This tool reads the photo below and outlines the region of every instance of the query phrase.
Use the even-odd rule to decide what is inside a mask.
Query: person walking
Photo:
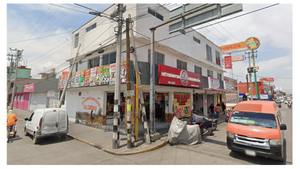
[[[221,104],[222,110],[224,114],[226,114],[225,109],[226,111],[226,106],[222,100]]]
[[[216,107],[215,107],[217,115],[218,120],[219,119],[219,115],[221,110],[220,103],[218,103]]]

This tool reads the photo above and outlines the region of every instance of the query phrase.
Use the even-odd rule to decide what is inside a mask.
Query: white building
[[[221,53],[221,49],[216,45],[198,32],[190,28],[185,30],[185,33],[180,32],[169,34],[169,25],[167,24],[155,30],[155,40],[156,64],[159,64],[180,69],[199,74],[201,78],[201,87],[191,87],[157,84],[155,88],[157,95],[156,101],[159,108],[156,113],[156,118],[168,121],[172,118],[180,106],[176,106],[178,99],[178,94],[188,95],[185,105],[189,111],[191,110],[207,112],[207,108],[212,102],[215,106],[217,102],[221,101],[220,90],[224,89]],[[116,40],[115,32],[117,23],[105,17],[96,16],[76,30],[72,33],[72,37],[71,57],[68,61],[72,63],[80,43],[79,55],[76,61],[76,65],[72,72],[77,72],[92,68],[115,63],[116,59],[116,44],[114,43]],[[137,57],[142,75],[142,88],[144,95],[146,108],[148,103],[149,83],[149,70],[150,42],[151,32],[149,29],[169,20],[170,11],[160,4],[125,4],[126,9],[122,17],[127,18],[129,13],[134,22],[133,28]],[[108,106],[107,102],[113,102],[114,85],[99,85],[101,86],[79,87],[72,87],[67,90],[66,95],[66,107],[71,121],[75,121],[76,117],[76,112],[92,112],[96,115],[110,116],[112,109]],[[102,12],[106,14],[111,14],[117,9],[117,5],[115,4]],[[125,36],[123,33],[122,42],[122,51],[126,51]],[[122,52],[121,57],[121,61],[126,61],[126,53]],[[121,92],[126,91],[126,84],[121,84]],[[160,77],[156,74],[158,82]],[[133,55],[131,55],[131,61],[133,61]]]

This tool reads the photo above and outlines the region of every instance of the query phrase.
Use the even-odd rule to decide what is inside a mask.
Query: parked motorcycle
[[[192,118],[188,119],[181,119],[184,121],[190,120],[188,121],[188,125],[199,125],[200,129],[201,136],[213,135],[213,130],[214,132],[217,128],[217,120],[215,116],[211,116],[211,118],[207,118],[207,117],[194,114],[192,114]]]

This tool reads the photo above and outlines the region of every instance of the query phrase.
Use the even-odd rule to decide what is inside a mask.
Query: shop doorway
[[[165,113],[166,99],[167,93],[158,93],[156,94],[155,95],[155,118],[158,120],[162,122],[165,122]],[[150,97],[149,93],[143,93],[143,94],[145,105],[147,119],[151,118],[150,117]]]
[[[114,93],[107,93],[107,107],[106,116],[113,116],[114,110],[113,111],[114,105]],[[122,103],[122,100],[124,103],[125,99],[123,95],[123,92],[121,92],[120,98]]]

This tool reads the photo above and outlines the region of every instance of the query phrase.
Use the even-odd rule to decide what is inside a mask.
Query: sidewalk
[[[148,145],[142,142],[143,136],[142,132],[139,133],[139,141],[140,145],[137,146],[130,149],[127,148],[127,134],[125,134],[124,123],[121,123],[120,128],[120,143],[118,149],[112,149],[113,135],[113,130],[112,132],[113,126],[111,125],[106,125],[101,128],[102,129],[87,126],[80,124],[75,123],[70,121],[69,127],[69,131],[68,136],[72,138],[102,150],[108,153],[116,155],[129,155],[147,152],[160,148],[168,144],[168,132],[170,124],[171,123],[156,122],[156,132],[160,133],[161,137],[160,139]],[[24,119],[29,117],[32,112],[19,109],[14,109],[14,113],[20,118]],[[220,119],[218,121],[219,124],[225,121],[226,116],[224,115],[220,115]],[[138,127],[142,127],[141,125]]]

